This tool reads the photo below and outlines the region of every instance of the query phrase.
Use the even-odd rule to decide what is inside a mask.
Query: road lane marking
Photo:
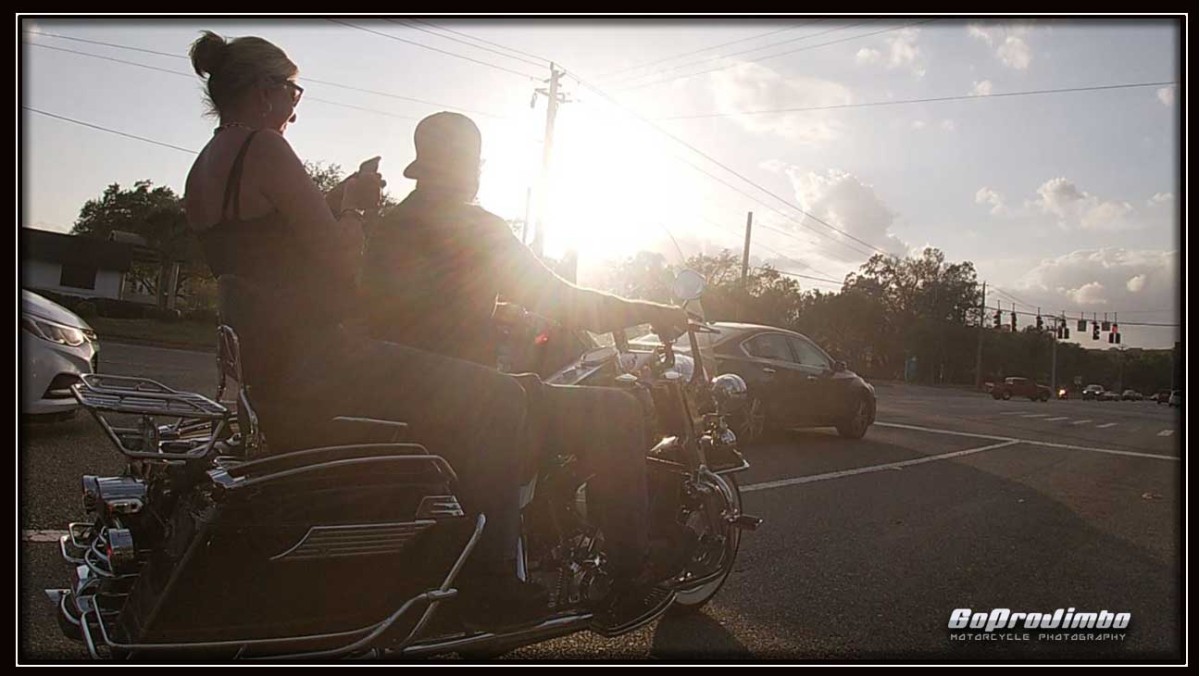
[[[32,542],[58,542],[60,538],[68,534],[66,530],[24,530],[22,533],[22,540]]]
[[[1077,450],[1116,455],[1172,461],[1179,462],[1180,458],[1175,456],[1152,454],[1101,448],[1065,444],[974,433],[925,427],[905,424],[876,421],[874,425],[886,427],[976,438],[987,439],[997,441],[1015,441],[1025,444],[1070,450]]]
[[[1028,418],[1038,418],[1045,417],[1049,414],[1041,413],[1037,413],[1033,414],[1026,414],[1021,417]]]
[[[1106,424],[1097,425],[1096,428],[1099,429],[1103,429],[1115,426],[1118,424],[1116,423],[1104,423]]]
[[[1094,421],[1091,419],[1083,419],[1081,420],[1077,420],[1072,422],[1071,424],[1074,425],[1083,425]]]
[[[1006,416],[1013,415],[1019,415],[1022,413],[1019,411],[1007,411],[1009,412],[1003,412],[998,414],[1001,415]]]
[[[1161,431],[1156,435],[1162,437],[1166,437],[1171,436],[1175,431],[1171,429],[1166,429]]]
[[[751,492],[841,478],[892,469],[900,469],[904,467],[968,455],[1013,445],[1020,443],[1017,439],[975,448],[884,464],[852,469],[753,484],[741,488],[741,492]]]
[[[1047,418],[1046,420],[1047,422],[1052,421],[1058,421],[1067,419],[1067,417],[1065,416],[1058,416],[1060,417],[1055,417]]]

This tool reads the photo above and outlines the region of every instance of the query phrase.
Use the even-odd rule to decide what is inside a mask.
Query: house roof
[[[58,233],[26,227],[21,229],[20,251],[22,261],[39,260],[55,263],[85,266],[94,266],[98,269],[113,270],[123,272],[129,270],[135,257],[140,259],[135,250],[135,246],[125,242],[115,242],[97,238]]]

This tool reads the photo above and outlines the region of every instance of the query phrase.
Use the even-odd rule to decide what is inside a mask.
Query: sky
[[[751,262],[798,274],[801,287],[832,291],[875,252],[905,255],[936,246],[950,262],[969,260],[988,287],[988,308],[1047,314],[1118,319],[1125,346],[1162,348],[1180,339],[1174,327],[1134,326],[1128,322],[1176,324],[1181,280],[1181,96],[1182,25],[1167,17],[1104,19],[795,16],[786,18],[557,19],[547,18],[266,18],[22,19],[19,58],[20,226],[68,232],[83,205],[114,182],[126,187],[143,178],[182,193],[185,173],[218,122],[204,115],[201,81],[186,58],[189,44],[206,28],[227,37],[257,35],[279,45],[299,67],[305,93],[286,137],[302,159],[352,168],[378,154],[391,196],[403,197],[413,186],[400,172],[413,159],[412,131],[419,118],[442,109],[467,113],[479,124],[485,141],[480,204],[507,219],[522,219],[544,201],[547,253],[579,251],[581,284],[599,275],[606,262],[649,249],[675,262],[692,253],[742,249],[747,212],[753,212]],[[547,182],[541,180],[546,122],[549,59],[564,72]],[[1108,347],[1074,334],[1084,347]]]

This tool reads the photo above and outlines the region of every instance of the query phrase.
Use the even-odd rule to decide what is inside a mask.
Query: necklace
[[[214,129],[214,135],[225,129],[232,128],[241,128],[251,130],[255,129],[254,128],[246,124],[238,122],[229,122],[221,124]]]

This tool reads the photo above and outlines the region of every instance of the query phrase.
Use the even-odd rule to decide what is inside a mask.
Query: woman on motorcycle
[[[208,105],[220,122],[188,173],[184,203],[189,226],[198,235],[213,275],[236,275],[267,297],[234,323],[240,339],[247,381],[266,436],[274,452],[316,446],[334,416],[359,416],[405,421],[415,440],[438,439],[434,450],[458,470],[464,507],[487,514],[487,525],[471,559],[473,570],[460,580],[464,598],[517,614],[538,609],[538,598],[516,578],[520,452],[526,412],[524,391],[514,378],[501,377],[483,366],[369,338],[348,327],[358,310],[356,281],[362,245],[364,213],[378,209],[382,179],[377,172],[360,171],[340,187],[340,203],[332,210],[283,135],[294,121],[304,89],[294,81],[299,70],[280,48],[256,36],[227,40],[207,31],[190,48],[196,74],[206,78]],[[471,383],[476,406],[464,411],[459,405],[463,383]]]

